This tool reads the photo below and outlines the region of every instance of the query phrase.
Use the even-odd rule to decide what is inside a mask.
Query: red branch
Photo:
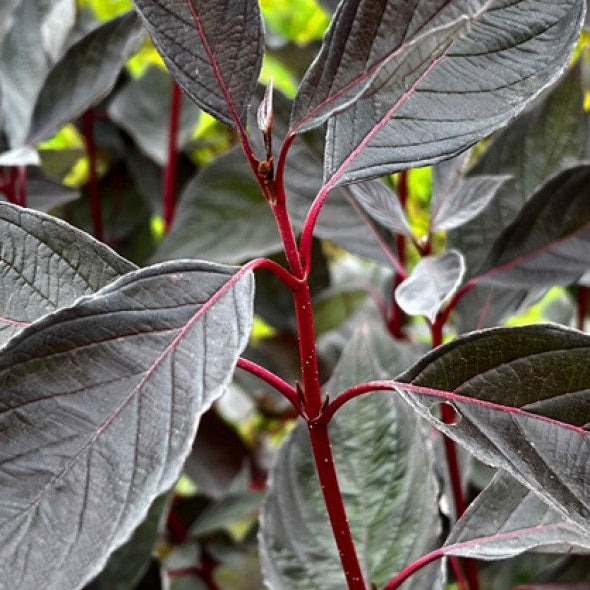
[[[94,140],[94,133],[95,113],[92,108],[82,115],[82,128],[89,166],[88,189],[90,204],[91,214],[93,222],[93,234],[96,239],[103,241],[103,232],[101,208],[100,198],[98,186],[96,148]]]
[[[175,201],[178,163],[178,134],[181,106],[182,93],[178,84],[173,80],[171,95],[169,127],[168,144],[168,158],[164,176],[163,199],[163,212],[165,231],[167,232],[170,228],[174,217],[176,205]]]

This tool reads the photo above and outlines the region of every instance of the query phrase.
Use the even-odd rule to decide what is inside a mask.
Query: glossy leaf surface
[[[338,183],[353,182],[431,163],[455,155],[511,120],[544,88],[556,80],[566,65],[577,40],[585,8],[583,1],[539,2],[535,0],[520,0],[516,2],[464,1],[421,2],[418,11],[415,2],[378,2],[381,10],[395,10],[396,26],[386,37],[398,38],[399,48],[379,73],[377,87],[364,89],[365,94],[349,109],[329,119],[325,173],[327,179],[337,173]],[[354,75],[366,75],[364,69],[350,67]],[[352,2],[345,2],[340,7],[356,5]],[[363,39],[368,48],[372,38]]]
[[[54,217],[0,202],[0,274],[0,344],[5,344],[11,337],[29,324],[58,309],[70,305],[81,296],[92,294],[122,275],[135,269],[134,265],[119,256],[105,245]]]
[[[223,0],[133,0],[147,29],[171,73],[189,96],[204,110],[228,125],[235,127],[238,120],[244,123],[248,104],[254,92],[261,65],[264,39],[259,7],[257,0],[237,0],[230,2]]]
[[[127,60],[138,49],[144,35],[140,24],[135,14],[131,12],[107,22],[91,32],[71,47],[49,72],[36,102],[28,135],[27,143],[35,144],[49,137],[60,127],[94,105],[112,89],[122,68]]]
[[[437,488],[432,469],[432,451],[424,436],[423,425],[396,397],[376,395],[345,406],[329,426],[335,462],[353,536],[359,551],[359,557],[366,579],[381,587],[397,571],[430,548],[438,536]],[[317,588],[318,579],[325,590],[341,590],[346,584],[324,506],[305,427],[300,423],[284,443],[272,474],[268,494],[263,507],[260,536],[262,567],[266,583],[271,590]],[[405,366],[413,357],[412,349],[396,343],[376,326],[364,324],[349,344],[327,388],[331,392],[338,391],[366,379],[375,378]]]
[[[246,344],[251,326],[253,285],[252,273],[207,263],[183,261],[133,271],[95,294],[44,318],[10,341],[0,354],[0,381],[3,393],[0,429],[5,434],[1,447],[0,484],[4,490],[0,502],[0,533],[5,540],[0,549],[1,579],[9,586],[26,590],[76,588],[101,570],[109,554],[126,540],[145,515],[151,502],[175,483],[191,445],[200,415],[221,395],[229,381],[237,358]]]
[[[465,264],[462,255],[455,250],[449,250],[440,255],[423,257],[417,264],[408,278],[401,282],[395,291],[395,299],[399,306],[410,315],[424,315],[432,322],[446,301],[450,299],[460,286],[465,272]]]
[[[502,468],[538,495],[565,519],[586,529],[590,520],[590,495],[589,474],[590,434],[584,428],[590,421],[590,376],[588,359],[590,354],[590,337],[580,332],[552,325],[537,325],[520,328],[497,328],[464,336],[433,351],[402,376],[402,380],[437,390],[439,393],[424,391],[416,394],[400,390],[412,406],[441,430],[459,442],[485,463]],[[433,415],[434,407],[447,401],[453,405],[458,414],[456,423],[449,426],[442,423]]]

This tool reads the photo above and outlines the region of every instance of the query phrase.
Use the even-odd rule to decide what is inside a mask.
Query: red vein
[[[309,264],[309,254],[310,254],[313,231],[319,214],[328,195],[342,177],[351,164],[366,147],[373,138],[389,121],[394,114],[413,93],[417,87],[423,80],[446,55],[449,49],[448,47],[439,57],[433,60],[425,70],[412,85],[398,100],[386,114],[371,130],[354,150],[348,156],[332,176],[324,185],[320,190],[309,210],[303,226],[300,243],[300,250],[301,256],[307,267]]]

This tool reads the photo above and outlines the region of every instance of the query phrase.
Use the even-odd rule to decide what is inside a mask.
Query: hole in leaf
[[[442,425],[453,426],[457,425],[461,419],[461,414],[454,404],[448,401],[433,402],[429,407],[429,411],[431,415],[435,420],[437,422]]]

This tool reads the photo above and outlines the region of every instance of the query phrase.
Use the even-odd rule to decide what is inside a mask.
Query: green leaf
[[[172,258],[194,257],[229,263],[239,262],[255,257],[270,254],[280,250],[281,242],[270,207],[263,197],[247,161],[239,149],[235,148],[217,159],[195,176],[182,193],[171,230],[162,243],[155,256],[157,260]]]
[[[94,293],[122,275],[136,269],[134,265],[119,256],[109,248],[83,232],[54,217],[6,203],[0,203],[0,271],[2,278],[0,282],[0,345],[5,344],[10,338],[29,324],[58,309],[73,304],[79,297]]]
[[[326,179],[336,175],[335,184],[354,182],[432,163],[456,155],[514,118],[542,90],[555,81],[565,68],[577,42],[585,8],[585,0],[492,2],[485,0],[435,0],[419,11],[413,1],[375,0],[371,2],[343,2],[336,14],[345,17],[347,7],[356,12],[356,6],[377,5],[365,16],[370,24],[362,28],[363,19],[358,13],[352,21],[343,20],[353,35],[360,30],[360,65],[347,52],[331,54],[332,60],[340,59],[341,69],[348,71],[345,89],[358,90],[349,78],[365,79],[352,107],[329,119],[325,171]],[[394,46],[380,62],[374,63],[381,55],[373,43],[374,35],[379,43],[391,42]],[[388,21],[376,22],[376,10],[394,20],[383,30]],[[319,84],[318,98],[323,99],[323,81],[311,80]],[[331,70],[325,77],[327,84],[332,84]],[[345,43],[337,36],[337,44]]]
[[[262,62],[264,35],[258,2],[254,0],[206,0],[134,0],[135,5],[148,31],[172,75],[197,105],[210,114],[235,129],[239,121],[245,123],[247,108],[255,89]]]
[[[127,274],[102,290],[36,322],[10,341],[0,354],[0,386],[3,392],[0,410],[0,431],[4,432],[0,452],[0,535],[5,541],[0,548],[0,575],[5,585],[23,590],[77,588],[101,570],[110,554],[125,541],[144,517],[154,498],[170,488],[177,479],[192,443],[200,416],[222,394],[230,379],[237,359],[247,342],[252,321],[253,273],[208,263],[183,261],[154,266]]]
[[[344,406],[329,426],[336,467],[350,525],[366,580],[381,586],[406,565],[433,547],[439,534],[438,493],[433,470],[433,455],[421,422],[394,396],[374,396]],[[324,590],[341,590],[346,584],[339,557],[326,513],[305,426],[300,423],[283,444],[271,476],[268,493],[261,517],[260,547],[263,572],[267,586],[273,590],[318,588],[319,580]],[[364,323],[348,346],[326,389],[333,393],[364,380],[378,377],[404,367],[416,355],[412,349],[394,341],[376,326]]]
[[[131,12],[114,19],[93,30],[72,46],[50,71],[37,99],[26,143],[34,145],[48,138],[64,124],[74,119],[109,93],[114,86],[120,72],[128,58],[138,49],[143,37],[142,28],[135,14]]]

